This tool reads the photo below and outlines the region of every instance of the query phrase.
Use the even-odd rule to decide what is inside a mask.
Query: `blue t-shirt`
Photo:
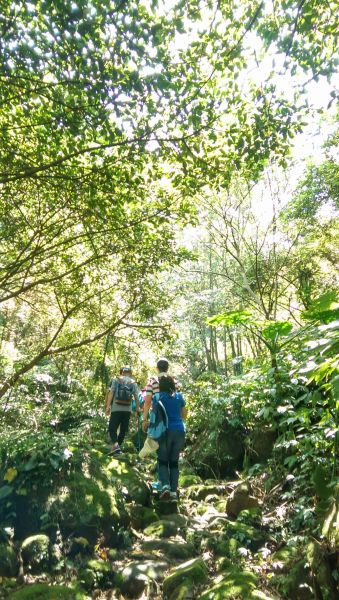
[[[183,420],[181,416],[181,408],[185,406],[185,402],[183,396],[180,392],[176,392],[173,396],[166,393],[161,393],[160,396],[161,401],[164,406],[167,413],[168,419],[168,429],[178,431],[185,431],[185,426]]]

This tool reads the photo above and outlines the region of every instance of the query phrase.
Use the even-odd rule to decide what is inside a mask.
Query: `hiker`
[[[136,408],[136,414],[138,417],[140,410],[138,386],[132,378],[132,371],[131,367],[122,367],[120,370],[120,375],[112,380],[109,388],[107,391],[105,401],[105,412],[106,416],[110,416],[109,427],[109,432],[112,443],[112,449],[110,454],[117,455],[122,454],[121,446],[128,431],[129,423],[132,410],[132,401],[134,397]]]
[[[144,407],[144,413],[142,425],[143,431],[146,432],[148,425],[148,414],[151,407],[153,394],[161,393],[161,401],[164,406],[167,413],[168,421],[168,428],[165,434],[159,442],[159,447],[157,451],[158,459],[158,476],[160,483],[160,500],[170,499],[177,500],[177,493],[179,474],[179,456],[185,445],[185,428],[184,421],[187,415],[187,411],[184,399],[181,393],[176,390],[177,386],[176,380],[168,374],[169,364],[167,359],[162,358],[157,361],[157,367],[158,373],[157,377],[151,377],[148,382],[146,388],[146,397]]]

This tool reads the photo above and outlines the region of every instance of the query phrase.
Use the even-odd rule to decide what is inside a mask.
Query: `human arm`
[[[105,415],[108,416],[110,415],[111,409],[111,405],[113,397],[113,393],[111,389],[109,388],[106,393],[105,400]]]
[[[140,411],[140,407],[139,392],[137,384],[135,383],[133,387],[133,395],[136,405],[136,410],[135,408],[136,415],[138,415]]]
[[[146,432],[148,425],[148,414],[151,407],[152,401],[152,393],[147,392],[145,398],[143,414],[142,428],[143,432]]]
[[[184,405],[181,409],[181,418],[184,420],[186,420],[187,416],[187,412],[188,412],[186,407]]]

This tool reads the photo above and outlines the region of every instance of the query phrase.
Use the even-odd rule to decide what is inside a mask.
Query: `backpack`
[[[115,388],[114,399],[115,403],[119,405],[129,406],[131,404],[133,396],[133,392],[134,382],[124,383],[121,379],[117,379],[117,383]]]
[[[149,425],[147,431],[147,435],[154,440],[159,441],[165,435],[168,428],[168,418],[166,410],[161,400],[162,394],[167,394],[167,392],[163,392],[159,393],[154,393],[152,401],[152,407],[149,413]]]

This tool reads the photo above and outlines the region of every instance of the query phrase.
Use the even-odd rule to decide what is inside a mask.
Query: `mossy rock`
[[[323,595],[326,600],[336,600],[337,596],[337,592],[335,588],[335,582],[332,576],[332,571],[325,550],[320,542],[314,540],[308,544],[306,552],[307,559],[310,564],[313,575],[316,580],[319,587],[322,591]]]
[[[272,555],[270,561],[274,566],[275,564],[277,568],[282,571],[288,571],[294,563],[295,564],[300,558],[300,549],[295,543],[290,545],[286,545],[282,547],[274,553]]]
[[[150,525],[144,529],[144,534],[149,537],[166,538],[176,535],[178,529],[178,525],[172,521],[166,520],[160,520]]]
[[[216,543],[214,550],[214,554],[217,556],[224,557],[233,557],[236,555],[238,547],[239,547],[239,542],[234,538],[229,538]]]
[[[49,566],[51,557],[50,552],[50,548],[51,546],[49,537],[44,534],[39,534],[37,535],[28,537],[22,542],[21,547],[22,556],[24,565],[28,566],[32,573],[38,573],[46,570]]]
[[[186,488],[187,488],[193,485],[199,485],[203,484],[201,479],[198,475],[190,474],[180,474],[179,479],[179,487]]]
[[[138,530],[142,530],[149,525],[159,520],[159,516],[154,509],[140,505],[136,505],[129,506],[129,511],[131,522],[132,527]]]
[[[295,563],[286,574],[279,575],[275,577],[275,587],[288,598],[293,598],[293,600],[308,600],[314,596],[313,592],[311,574],[310,576],[310,571],[303,558]]]
[[[192,543],[181,542],[177,541],[171,541],[164,539],[157,540],[147,540],[142,543],[142,548],[143,550],[152,552],[155,551],[160,553],[169,558],[187,560],[191,558],[195,555],[194,547]]]
[[[167,501],[161,501],[157,502],[156,507],[156,509],[160,516],[164,518],[172,515],[179,512],[179,505],[177,501],[169,500]]]
[[[183,587],[191,590],[197,584],[205,583],[208,578],[208,570],[206,565],[202,558],[197,558],[186,562],[173,569],[168,576],[164,579],[163,586],[164,597],[174,597],[172,598],[185,597],[181,595]]]
[[[200,600],[223,600],[236,598],[240,600],[249,600],[256,597],[252,595],[257,587],[257,578],[253,573],[246,571],[232,570],[221,578],[219,577],[216,583],[205,591],[199,596]]]
[[[266,535],[264,533],[252,526],[244,523],[228,521],[225,523],[224,530],[225,534],[229,537],[233,537],[239,541],[241,545],[244,545],[249,548],[253,551],[257,551],[264,544],[266,539]]]
[[[85,568],[81,569],[78,575],[79,579],[86,589],[100,588],[105,589],[109,588],[113,586],[115,581],[115,574],[113,573],[111,564],[109,562],[99,559],[89,559],[86,563]]]
[[[196,510],[197,514],[201,515],[201,516],[205,514],[209,509],[210,508],[208,504],[200,503],[196,508]]]
[[[86,600],[87,596],[84,592],[70,588],[61,585],[51,586],[47,584],[34,584],[29,586],[26,586],[9,595],[7,600]]]
[[[110,459],[108,463],[105,467],[105,472],[109,477],[110,481],[127,489],[128,494],[127,499],[143,506],[151,506],[151,492],[147,483],[146,476],[141,473],[138,469],[116,459]]]
[[[82,537],[75,537],[71,539],[69,548],[68,553],[69,556],[74,556],[78,554],[83,555],[90,554],[92,551],[92,546],[87,539],[88,538]]]
[[[109,483],[106,478],[95,480],[89,473],[87,477],[83,472],[75,472],[68,480],[64,481],[63,487],[58,491],[57,496],[51,503],[50,513],[60,524],[60,528],[64,536],[72,532],[77,537],[86,537],[90,542],[94,542],[100,534],[104,534],[106,538],[113,543],[112,535],[113,529],[117,529],[117,525],[127,524],[129,520],[121,493],[116,487]]]
[[[0,544],[0,577],[15,577],[18,572],[18,563],[17,556],[13,548],[12,548],[6,544]]]
[[[194,485],[189,488],[188,493],[188,498],[194,500],[205,500],[209,496],[213,495],[219,497],[225,493],[225,487],[221,485]]]

